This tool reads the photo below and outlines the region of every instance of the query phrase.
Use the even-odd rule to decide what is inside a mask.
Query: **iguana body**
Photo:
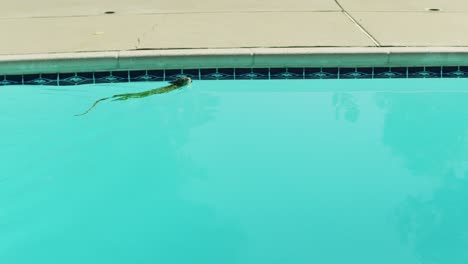
[[[158,94],[166,93],[180,88],[191,83],[191,77],[182,77],[172,81],[170,85],[163,87],[141,92],[120,94],[115,95],[108,97],[102,98],[96,101],[88,110],[81,114],[77,114],[76,116],[84,115],[91,111],[99,102],[104,101],[110,99],[114,99],[111,101],[123,101],[128,99],[137,98],[142,98],[153,95]]]

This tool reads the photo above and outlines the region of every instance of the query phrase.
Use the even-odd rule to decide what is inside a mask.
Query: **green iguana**
[[[133,98],[141,98],[149,96],[156,94],[160,94],[169,92],[180,88],[187,85],[192,81],[190,77],[182,77],[170,82],[170,85],[160,88],[153,89],[146,91],[134,93],[119,94],[108,97],[102,98],[98,100],[87,110],[83,113],[74,116],[81,116],[86,114],[92,110],[99,102],[104,101],[110,99],[115,99],[111,101],[121,101]]]

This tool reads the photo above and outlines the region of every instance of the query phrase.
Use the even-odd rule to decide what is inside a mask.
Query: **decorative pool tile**
[[[445,78],[467,78],[468,76],[468,67],[442,67],[442,77]]]
[[[184,76],[181,69],[177,69],[179,70],[165,70],[164,73],[164,80],[167,81],[172,81],[182,76]]]
[[[63,86],[102,83],[170,81],[174,80],[179,77],[186,76],[190,77],[194,80],[259,80],[282,79],[381,79],[404,78],[468,78],[468,66],[432,66],[430,67],[356,67],[331,68],[309,67],[279,68],[225,68],[191,69],[141,70],[73,73],[41,74],[15,75],[0,75],[0,86],[13,85],[44,85]]]
[[[22,85],[23,83],[23,75],[10,75],[8,76],[0,76],[0,86],[3,85]]]
[[[63,86],[70,85],[89,84],[93,84],[94,82],[93,73],[62,73],[58,75],[59,79],[59,85]]]
[[[246,80],[247,79],[253,80],[256,79],[269,79],[269,68],[236,68],[235,71],[235,79],[241,80],[242,79]]]
[[[441,76],[441,67],[410,67],[412,68],[408,68],[408,78],[440,78]]]
[[[303,79],[304,77],[304,69],[302,68],[270,68],[270,79]]]
[[[30,75],[23,75],[23,84],[40,85],[58,85],[58,75],[56,74],[32,74]]]
[[[162,70],[152,70],[154,71],[148,70],[145,70],[141,71],[130,71],[129,74],[131,83],[132,82],[139,82],[158,81],[163,81],[164,79],[164,71]]]
[[[307,79],[338,79],[339,75],[339,68],[305,68],[304,71],[304,77]]]
[[[426,71],[431,73],[431,77],[434,78],[442,78],[443,73],[442,72],[442,67],[438,66],[440,67],[425,67],[425,69]]]
[[[129,71],[119,71],[117,72],[96,72],[94,73],[94,77],[95,83],[111,83],[128,82],[129,80]]]
[[[407,68],[403,67],[375,67],[373,71],[373,78],[377,79],[382,78],[407,78]]]
[[[367,79],[372,78],[373,70],[373,68],[340,68],[339,75],[341,80],[342,79]]]
[[[234,78],[234,70],[233,68],[223,69],[218,69],[215,68],[211,69],[200,69],[200,78],[203,80],[233,80]]]

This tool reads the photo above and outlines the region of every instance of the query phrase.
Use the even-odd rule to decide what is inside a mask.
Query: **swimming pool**
[[[0,86],[0,263],[353,263],[466,263],[468,259],[468,120],[468,79],[388,79],[383,80],[306,80],[196,81],[189,87],[166,94],[121,102],[104,102],[86,116],[77,117],[73,115],[84,111],[97,99],[119,93],[145,90],[167,84],[163,82],[105,84],[62,87],[42,86]]]

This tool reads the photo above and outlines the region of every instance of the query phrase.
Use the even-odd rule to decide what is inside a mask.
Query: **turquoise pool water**
[[[190,87],[167,94],[121,102],[103,102],[87,115],[79,117],[72,116],[84,111],[97,99],[122,92],[139,91],[165,85],[165,83],[143,83],[65,87],[0,86],[0,263],[204,263],[250,263],[254,264],[293,263],[356,263],[363,264],[468,263],[468,81],[441,79],[396,80],[195,81]]]

